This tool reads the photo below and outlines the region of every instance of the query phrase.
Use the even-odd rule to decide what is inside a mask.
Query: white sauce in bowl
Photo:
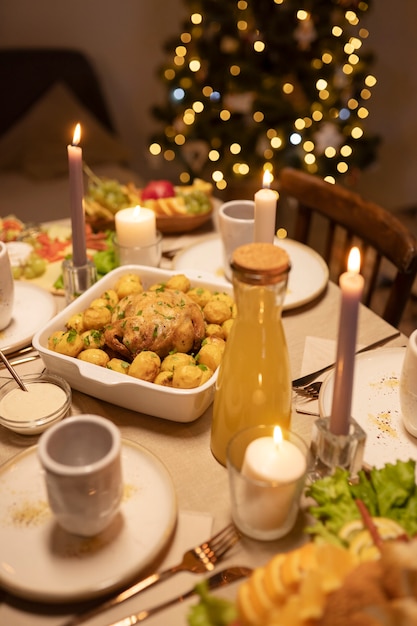
[[[60,410],[66,402],[66,395],[63,389],[57,385],[47,382],[32,383],[25,383],[27,392],[19,388],[13,389],[0,400],[0,415],[6,420],[21,422],[32,422],[44,418]]]

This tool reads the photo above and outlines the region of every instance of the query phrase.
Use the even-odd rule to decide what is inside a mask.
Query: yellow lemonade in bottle
[[[284,428],[289,428],[291,416],[291,378],[288,351],[281,318],[282,306],[287,284],[288,266],[279,276],[266,272],[259,284],[246,284],[244,275],[238,275],[234,281],[235,296],[238,312],[230,333],[219,370],[214,401],[211,440],[211,451],[220,463],[225,464],[227,443],[237,431],[255,424],[277,424]],[[272,244],[248,244],[252,246],[271,246],[276,249]]]

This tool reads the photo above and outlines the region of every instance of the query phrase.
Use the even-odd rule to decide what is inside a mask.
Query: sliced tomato
[[[0,217],[0,240],[6,242],[10,241],[14,241],[22,231],[24,229],[24,225],[21,221],[16,218],[12,217],[6,217],[2,219]]]
[[[86,232],[86,245],[88,249],[100,251],[98,250],[106,250],[108,246],[107,239],[107,232],[101,232],[93,233],[91,229],[87,225]]]
[[[67,253],[68,246],[70,242],[68,241],[63,241],[56,239],[52,240],[46,232],[41,232],[36,239],[36,250],[37,254],[51,263],[57,261],[64,259]]]

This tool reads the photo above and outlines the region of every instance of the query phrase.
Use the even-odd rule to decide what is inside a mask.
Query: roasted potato
[[[130,365],[128,362],[118,358],[111,358],[106,365],[107,369],[112,369],[110,370],[115,371],[124,374],[128,374],[129,372]]]
[[[205,306],[212,298],[212,293],[207,288],[201,287],[196,287],[190,289],[187,293],[188,297],[195,301],[203,310]]]
[[[110,359],[109,355],[103,350],[96,348],[89,348],[84,350],[79,353],[77,358],[84,361],[103,367],[106,367]]]
[[[100,330],[91,329],[82,333],[81,336],[83,341],[84,349],[95,348],[101,348],[105,345],[103,332]]]
[[[231,306],[225,301],[221,299],[212,298],[203,308],[203,313],[206,320],[209,323],[217,324],[221,325],[226,320],[231,318],[232,312]]]
[[[206,337],[216,337],[222,339],[224,339],[224,331],[222,326],[218,324],[211,323],[206,325]]]
[[[191,285],[189,279],[183,274],[176,274],[169,279],[165,284],[166,288],[181,291],[185,293],[189,291]]]
[[[116,293],[119,300],[128,295],[139,293],[142,293],[144,290],[141,279],[138,275],[132,273],[128,273],[122,276],[117,282],[114,289]]]
[[[229,337],[230,333],[234,320],[233,316],[232,318],[229,319],[223,322],[222,327],[223,334],[223,338],[227,341],[227,340]]]
[[[84,346],[82,338],[73,328],[65,332],[61,332],[59,331],[53,334],[48,343],[51,349],[61,354],[72,357],[77,357],[79,353],[83,350]]]
[[[177,353],[171,354],[164,358],[161,364],[161,371],[169,371],[173,372],[177,368],[184,365],[195,365],[195,360],[193,356],[187,353],[175,352]]]
[[[163,370],[165,371],[160,371],[153,382],[156,384],[167,387],[172,387],[173,373],[174,372],[167,370]]]
[[[225,342],[221,340],[215,341],[217,342],[206,340],[197,355],[196,358],[197,363],[205,365],[209,368],[214,372],[220,364],[223,354],[225,346]]]
[[[86,330],[95,329],[101,329],[110,323],[111,319],[111,313],[110,309],[105,306],[93,307],[91,306],[84,311],[83,320],[84,327]]]
[[[188,389],[193,388],[200,386],[203,376],[203,372],[198,366],[194,365],[184,365],[177,368],[173,371],[172,386],[176,388]]]
[[[66,324],[67,329],[72,329],[76,330],[80,334],[85,330],[83,318],[83,314],[82,312],[74,314],[70,317]]]
[[[101,295],[101,299],[103,299],[107,304],[107,306],[110,306],[112,310],[117,304],[119,300],[119,298],[115,290],[111,289],[108,290],[107,290]]]
[[[152,383],[160,371],[161,359],[155,352],[144,350],[137,355],[131,364],[128,371],[129,375]]]

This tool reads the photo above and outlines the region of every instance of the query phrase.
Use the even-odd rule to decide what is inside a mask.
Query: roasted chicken
[[[113,312],[110,325],[105,329],[104,336],[106,345],[115,353],[130,361],[143,350],[150,350],[163,358],[171,352],[187,352],[198,351],[205,334],[205,327],[204,318],[200,307],[181,291],[167,289],[145,292],[127,296],[118,303]]]

